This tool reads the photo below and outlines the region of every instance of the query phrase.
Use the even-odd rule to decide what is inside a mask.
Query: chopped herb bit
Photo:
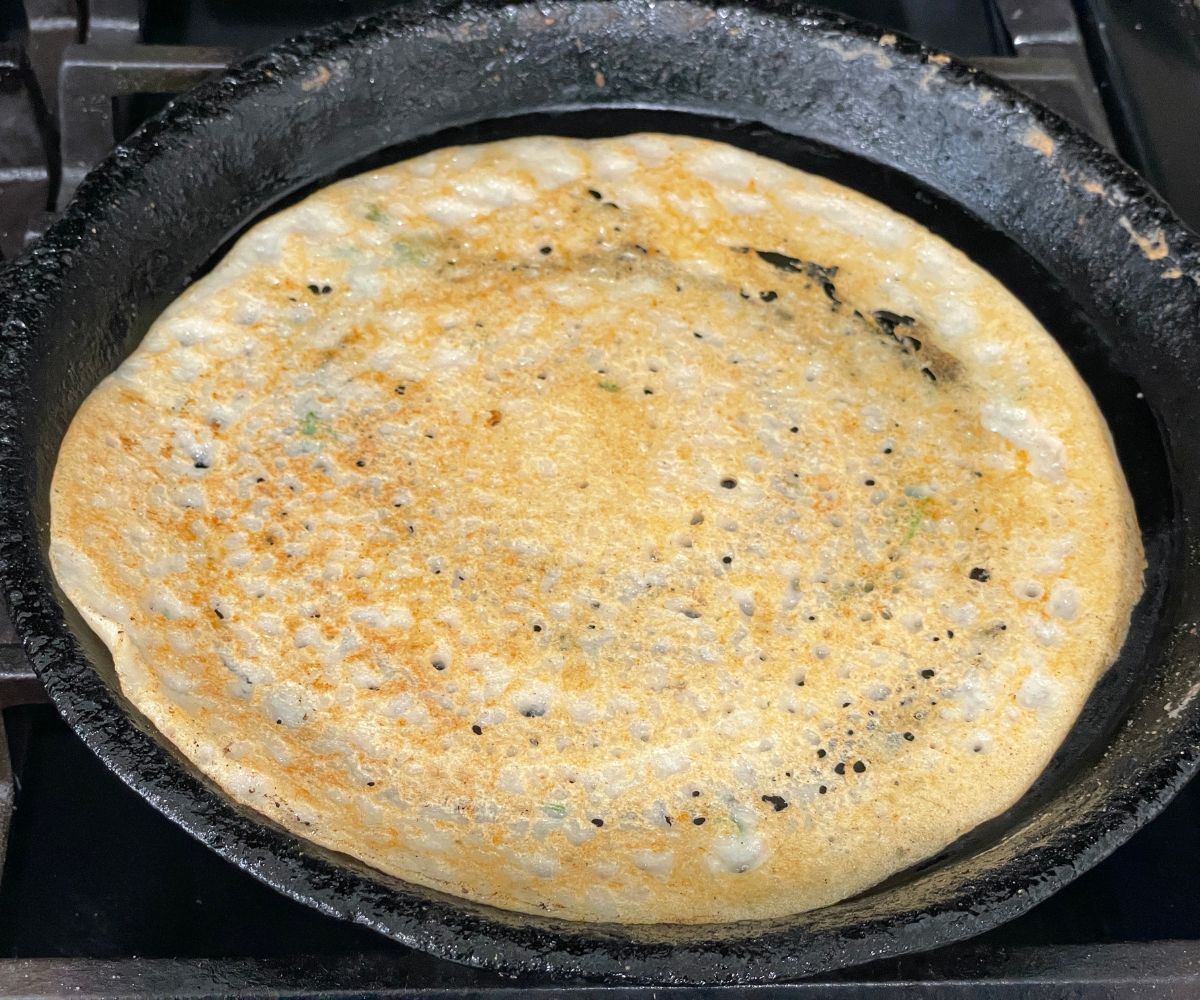
[[[307,436],[312,436],[316,434],[320,428],[321,421],[317,414],[312,411],[308,411],[305,415],[300,425],[300,432]]]
[[[911,742],[916,738],[912,732],[904,732],[902,735],[905,740]]]
[[[395,393],[399,395],[404,395],[406,392],[406,385],[400,384],[395,387]]]
[[[433,263],[434,257],[429,239],[427,239],[423,241],[407,242],[403,240],[395,240],[392,245],[392,256],[396,263],[401,264],[421,266],[428,266]]]
[[[482,735],[482,728],[479,724],[475,724],[471,726],[471,731],[476,735]]]
[[[603,200],[603,196],[601,192],[597,190],[593,189],[588,189],[588,193],[593,199],[598,200]]]
[[[368,220],[377,223],[387,222],[388,218],[387,214],[376,204],[368,204],[365,216]]]
[[[611,382],[598,382],[596,386],[608,392],[616,392],[620,391],[620,387],[618,384]]]
[[[860,774],[865,772],[866,768],[866,764],[862,760],[854,761],[853,768],[854,772]]]
[[[773,290],[767,290],[769,291],[760,292],[760,298],[763,302],[768,303],[772,302],[778,299],[778,294]]]
[[[920,670],[920,676],[924,679],[931,679],[936,675],[936,671],[932,669],[927,669]]]
[[[547,816],[555,818],[562,818],[566,816],[567,812],[567,807],[559,803],[550,803],[543,806],[543,810]]]
[[[778,812],[788,808],[789,804],[783,797],[776,795],[763,795],[761,800],[773,806],[774,810]]]
[[[705,824],[706,818],[702,816],[698,816],[692,819],[693,825],[700,826]]]
[[[602,828],[604,825],[603,819],[599,818],[591,818],[591,824],[598,828]]]
[[[903,545],[907,544],[913,539],[925,517],[925,510],[923,506],[917,505],[911,510],[906,531],[901,543]]]

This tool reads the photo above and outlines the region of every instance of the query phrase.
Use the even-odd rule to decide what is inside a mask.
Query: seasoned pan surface
[[[420,16],[400,12],[312,33],[249,62],[175,102],[88,178],[64,218],[5,275],[2,298],[0,576],[29,655],[61,712],[108,766],[166,814],[234,863],[293,897],[444,957],[516,973],[541,971],[646,981],[725,982],[791,977],[964,938],[1016,915],[1105,856],[1158,810],[1193,772],[1200,747],[1195,482],[1200,481],[1200,451],[1191,440],[1200,378],[1200,245],[1135,176],[1050,114],[952,60],[834,18],[774,5],[616,2],[449,6]],[[107,654],[58,592],[47,569],[48,491],[59,442],[78,404],[136,343],[158,312],[252,220],[321,182],[436,145],[539,132],[597,135],[640,129],[684,131],[737,143],[849,184],[919,219],[997,273],[1060,340],[1091,385],[1111,426],[1135,498],[1150,565],[1148,585],[1124,651],[1047,773],[1019,805],[938,857],[857,898],[785,921],[689,928],[584,926],[509,914],[407,886],[297,840],[228,802],[149,729],[117,692]]]

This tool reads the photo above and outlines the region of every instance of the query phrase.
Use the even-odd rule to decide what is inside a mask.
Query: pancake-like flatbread
[[[721,144],[678,136],[640,135],[593,141],[535,137],[441,151],[332,185],[262,223],[161,316],[138,349],[85,401],[63,443],[53,487],[52,560],[61,586],[112,651],[124,692],[169,739],[232,797],[302,836],[413,882],[505,908],[582,920],[704,922],[790,914],[846,897],[929,855],[1016,801],[1044,767],[1122,642],[1142,584],[1143,556],[1129,495],[1101,413],[1058,345],[998,282],[923,227],[844,187]]]

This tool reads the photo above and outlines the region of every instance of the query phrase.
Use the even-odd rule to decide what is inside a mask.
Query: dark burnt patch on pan
[[[957,358],[931,343],[914,317],[885,310],[875,310],[868,319],[857,313],[859,317],[873,325],[878,332],[892,341],[899,347],[901,353],[915,359],[922,374],[932,382],[957,380],[962,375],[962,364]]]

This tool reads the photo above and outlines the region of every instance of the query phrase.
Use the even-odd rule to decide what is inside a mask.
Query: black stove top
[[[4,708],[0,748],[0,995],[326,996],[643,995],[635,989],[510,981],[427,957],[288,900],[223,861],[167,821],[105,770],[44,701],[5,622],[0,619],[0,707]],[[87,169],[168,97],[236,57],[305,27],[381,8],[379,0],[190,0],[174,3],[92,0],[84,8],[70,0],[0,0],[0,254],[12,255],[51,220]],[[842,0],[825,5],[870,20],[978,62],[1053,106],[1134,163],[1194,227],[1200,223],[1200,7],[1186,0],[915,0]],[[957,996],[1200,995],[1200,786],[1191,786],[1146,829],[1099,866],[1029,913],[971,942],[788,985],[775,984],[750,991],[680,989],[680,995],[911,995],[928,991]]]

